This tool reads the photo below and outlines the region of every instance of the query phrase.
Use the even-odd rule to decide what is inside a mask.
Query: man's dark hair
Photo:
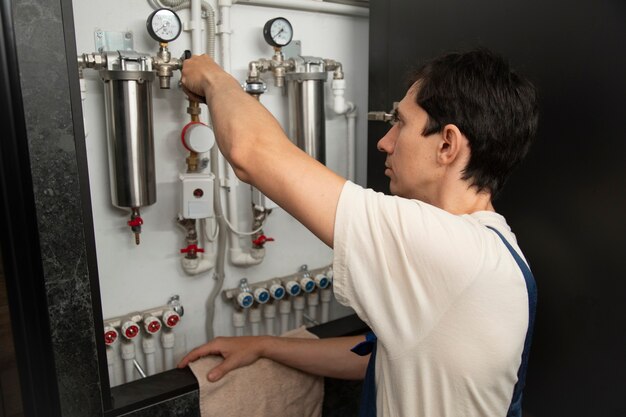
[[[471,151],[470,159],[463,173],[463,179],[469,180],[479,191],[489,190],[494,198],[502,188],[512,170],[523,160],[536,133],[538,121],[538,107],[536,90],[532,83],[512,70],[502,57],[485,49],[477,49],[463,53],[450,53],[430,61],[417,70],[413,76],[411,84],[418,83],[416,102],[427,112],[429,119],[423,133],[426,136],[441,132],[446,124],[455,124],[468,139]]]

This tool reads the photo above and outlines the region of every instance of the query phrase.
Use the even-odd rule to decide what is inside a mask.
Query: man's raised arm
[[[335,215],[339,196],[346,180],[333,172],[298,148],[289,140],[275,118],[256,100],[244,92],[238,82],[206,55],[200,55],[185,61],[182,72],[182,83],[190,96],[204,97],[208,106],[217,142],[221,152],[230,163],[239,179],[254,186],[297,219],[326,244],[332,247]]]

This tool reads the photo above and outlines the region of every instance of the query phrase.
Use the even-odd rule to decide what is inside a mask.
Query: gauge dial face
[[[176,13],[172,10],[163,8],[155,11],[147,18],[147,28],[151,37],[159,42],[170,42],[176,39],[180,34],[182,30],[182,25],[180,19]]]
[[[266,42],[275,47],[281,47],[285,46],[291,42],[293,35],[293,30],[291,24],[286,18],[278,17],[267,22],[264,27],[263,31]]]

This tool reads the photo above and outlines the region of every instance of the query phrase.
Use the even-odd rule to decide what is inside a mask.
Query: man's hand
[[[221,355],[225,360],[219,365],[209,371],[207,379],[212,382],[217,381],[232,370],[252,364],[262,357],[263,352],[262,347],[266,338],[264,337],[219,337],[191,351],[179,362],[178,367],[183,369],[187,364],[207,355]]]
[[[213,382],[217,381],[230,371],[252,364],[261,358],[266,358],[290,367],[312,374],[327,377],[355,380],[364,378],[369,356],[358,356],[349,349],[364,340],[364,336],[356,336],[320,339],[262,336],[240,337],[219,337],[193,350],[178,363],[179,368],[185,367],[190,362],[207,355],[220,355],[225,359],[221,364],[210,370],[207,377],[209,381]]]
[[[193,101],[205,102],[205,97],[211,93],[211,87],[219,84],[219,80],[230,80],[230,77],[224,72],[220,66],[207,55],[195,55],[183,62],[181,82],[185,92]]]

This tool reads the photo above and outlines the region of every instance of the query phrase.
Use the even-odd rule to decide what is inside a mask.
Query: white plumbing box
[[[214,181],[214,175],[210,173],[185,173],[180,175],[180,179],[182,183],[182,196],[181,217],[188,219],[201,219],[214,217],[213,193]]]

